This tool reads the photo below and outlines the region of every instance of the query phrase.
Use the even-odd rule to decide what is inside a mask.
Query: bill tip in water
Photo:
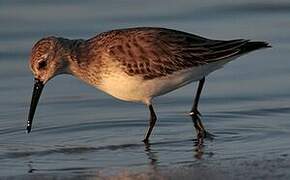
[[[31,132],[31,126],[27,126],[26,131],[27,129],[26,133],[27,131],[27,134]]]

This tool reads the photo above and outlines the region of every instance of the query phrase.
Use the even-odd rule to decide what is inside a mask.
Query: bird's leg
[[[149,106],[150,113],[149,126],[149,127],[146,134],[144,139],[143,141],[144,143],[148,143],[149,142],[149,138],[152,131],[156,122],[157,118],[152,105],[151,103]]]
[[[200,145],[203,144],[203,140],[204,138],[208,138],[213,139],[214,135],[206,131],[199,116],[201,116],[200,112],[198,110],[198,105],[200,97],[201,92],[205,81],[205,77],[203,77],[199,82],[197,90],[196,95],[194,98],[194,100],[192,108],[190,112],[190,116],[192,117],[192,120],[194,124],[195,128],[197,132],[197,137],[198,143],[196,143]]]
[[[201,115],[199,111],[198,110],[198,105],[200,97],[201,92],[205,81],[205,77],[204,77],[200,80],[199,81],[199,82],[196,94],[194,98],[194,100],[192,108],[190,112],[190,114],[191,116],[195,114],[196,115]]]

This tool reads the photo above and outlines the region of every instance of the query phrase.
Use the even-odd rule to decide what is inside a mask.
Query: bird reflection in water
[[[29,161],[27,165],[28,167],[28,171],[26,172],[30,173],[34,173],[37,169],[33,168],[33,162],[31,161]]]
[[[205,148],[204,141],[205,138],[211,140],[215,137],[214,135],[206,131],[201,131],[203,126],[201,122],[200,117],[197,115],[193,115],[192,118],[193,123],[195,128],[197,132],[197,139],[192,140],[192,139],[189,140],[193,142],[193,148],[192,150],[194,159],[192,160],[198,160],[202,159],[204,155],[208,155],[210,157],[215,153],[209,152],[205,152]],[[158,172],[158,166],[160,163],[158,155],[158,153],[156,150],[152,150],[152,147],[163,144],[180,143],[180,141],[171,141],[169,142],[149,143],[145,143],[145,147],[144,151],[148,158],[149,162],[148,164],[150,168],[153,172]]]
[[[157,152],[151,150],[151,144],[149,143],[145,143],[145,152],[148,157],[149,162],[149,166],[152,171],[155,172],[159,169],[157,168],[159,163],[158,158]]]

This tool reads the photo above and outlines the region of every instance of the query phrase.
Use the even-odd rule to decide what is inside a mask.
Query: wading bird
[[[91,85],[121,100],[145,103],[148,107],[150,112],[149,127],[145,135],[144,142],[148,142],[151,133],[157,119],[152,103],[153,98],[167,93],[195,81],[199,81],[198,87],[190,114],[195,120],[195,124],[198,139],[203,139],[207,134],[203,126],[199,117],[198,104],[201,92],[205,81],[205,77],[210,73],[222,67],[227,63],[242,55],[258,49],[270,47],[267,42],[259,42],[242,39],[228,40],[215,40],[209,39],[188,33],[164,28],[140,27],[138,28],[133,28],[114,30],[102,33],[90,39],[86,40],[79,39],[71,40],[59,37],[47,37],[40,40],[36,43],[32,49],[30,60],[30,67],[34,75],[35,81],[28,120],[27,125],[27,132],[31,131],[32,123],[38,101],[44,86],[48,81],[57,75],[64,74],[70,74]]]

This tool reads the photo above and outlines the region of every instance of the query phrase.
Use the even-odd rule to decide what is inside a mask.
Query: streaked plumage
[[[187,33],[170,29],[142,27],[116,30],[102,33],[88,40],[70,40],[62,38],[51,37],[45,38],[36,43],[32,50],[30,65],[36,79],[44,84],[55,75],[64,73],[71,74],[92,85],[117,98],[128,101],[141,101],[151,107],[152,99],[157,96],[164,94],[187,84],[193,81],[197,81],[202,79],[213,71],[222,67],[223,65],[241,55],[257,49],[268,47],[270,46],[264,42],[252,42],[248,40],[240,39],[226,41],[220,40],[213,40]],[[45,61],[47,67],[41,68],[40,61]],[[149,133],[144,140],[148,140],[152,127]],[[150,108],[151,116],[153,116],[152,112],[154,108]],[[195,108],[197,112],[197,104]],[[34,113],[33,111],[31,121]]]

